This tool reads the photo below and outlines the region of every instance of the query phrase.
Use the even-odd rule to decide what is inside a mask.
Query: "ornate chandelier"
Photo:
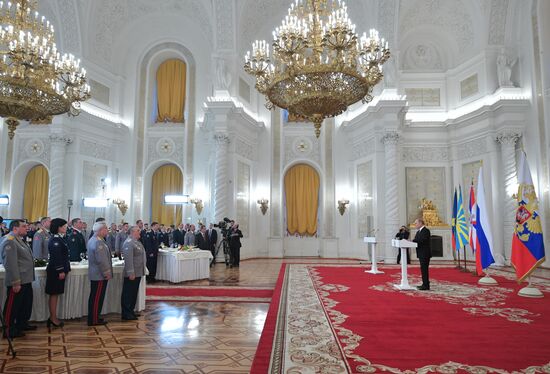
[[[274,105],[287,110],[292,114],[314,123],[316,136],[319,137],[322,121],[326,118],[333,117],[344,112],[348,106],[362,100],[364,104],[371,101],[373,87],[383,78],[382,65],[390,56],[387,42],[379,38],[377,30],[371,29],[369,38],[365,32],[359,39],[355,31],[355,26],[349,19],[345,3],[338,0],[296,0],[290,7],[287,15],[280,26],[273,33],[273,54],[270,59],[270,48],[266,42],[257,40],[253,43],[252,54],[249,50],[245,57],[244,71],[256,77],[256,89],[266,97],[266,107],[271,110]]]
[[[81,102],[90,98],[90,89],[86,82],[86,70],[80,67],[80,60],[69,54],[60,55],[55,44],[53,25],[37,12],[37,0],[16,0],[12,2],[0,1],[0,116],[5,118],[8,125],[8,136],[12,139],[20,120],[43,122],[53,115],[67,113],[78,116]]]

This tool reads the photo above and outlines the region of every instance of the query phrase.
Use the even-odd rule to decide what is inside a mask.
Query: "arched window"
[[[290,235],[313,236],[317,233],[317,223],[320,181],[319,176],[315,169],[308,165],[304,164],[298,164],[287,170],[284,180],[286,208],[287,230]]]
[[[164,205],[164,196],[171,194],[182,194],[183,188],[183,176],[179,167],[173,164],[168,164],[160,167],[154,172],[152,179],[152,194],[151,198],[152,212],[151,222],[155,221],[167,225],[175,224],[176,225],[182,222],[182,207],[178,205]]]
[[[49,174],[46,168],[41,165],[37,165],[30,170],[27,174],[25,181],[23,205],[24,217],[31,222],[37,221],[41,217],[47,216],[48,206],[49,180]]]
[[[163,62],[159,67],[156,74],[156,94],[157,98],[156,113],[156,122],[163,122],[184,123],[184,115],[186,92],[186,63],[179,59],[170,59]]]

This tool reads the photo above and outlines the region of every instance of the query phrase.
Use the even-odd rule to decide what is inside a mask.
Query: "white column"
[[[216,148],[215,183],[214,200],[214,212],[215,222],[219,221],[228,215],[228,165],[227,154],[228,156],[229,139],[228,135],[223,133],[216,133],[214,137]]]
[[[503,197],[504,201],[502,214],[503,218],[503,246],[504,251],[502,254],[505,259],[508,264],[511,256],[511,247],[512,237],[515,226],[515,214],[517,206],[516,199],[512,196],[517,193],[517,173],[515,151],[515,146],[517,141],[521,136],[520,132],[512,131],[504,131],[497,134],[496,140],[501,145],[501,154],[503,169]]]
[[[385,229],[384,233],[385,249],[385,262],[393,263],[396,257],[395,250],[391,245],[391,240],[395,231],[399,226],[399,210],[398,187],[398,151],[397,147],[399,140],[399,134],[395,131],[387,131],[381,140],[384,145],[385,165],[385,205],[382,207],[377,207],[385,210]]]
[[[64,213],[65,200],[64,197],[64,175],[66,146],[72,143],[72,139],[62,134],[52,134],[49,138],[51,143],[50,158],[50,179],[49,194],[48,213],[53,218],[64,218]]]

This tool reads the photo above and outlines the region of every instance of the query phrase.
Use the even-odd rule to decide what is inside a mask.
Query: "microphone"
[[[377,231],[378,233],[378,229],[376,228],[374,229],[372,229],[369,233],[369,235],[374,235]]]

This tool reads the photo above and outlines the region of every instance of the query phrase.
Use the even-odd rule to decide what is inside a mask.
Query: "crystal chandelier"
[[[0,1],[0,116],[5,118],[8,126],[8,136],[12,139],[20,120],[42,122],[52,116],[65,113],[76,116],[80,110],[80,103],[90,98],[90,89],[86,82],[86,70],[80,67],[80,60],[69,54],[60,55],[55,44],[53,25],[37,12],[37,0],[16,0],[12,2]]]
[[[273,33],[273,54],[270,59],[270,48],[266,42],[257,40],[253,43],[252,54],[249,50],[245,57],[244,71],[256,77],[256,89],[266,97],[266,107],[271,110],[274,105],[287,110],[290,113],[314,123],[316,136],[319,137],[322,121],[326,118],[333,117],[342,113],[351,105],[361,100],[364,104],[371,101],[373,87],[383,78],[382,65],[390,56],[387,42],[379,38],[377,30],[371,29],[368,38],[365,32],[359,39],[355,31],[355,26],[349,19],[345,3],[339,0],[296,0],[290,7],[287,15],[280,26]]]

